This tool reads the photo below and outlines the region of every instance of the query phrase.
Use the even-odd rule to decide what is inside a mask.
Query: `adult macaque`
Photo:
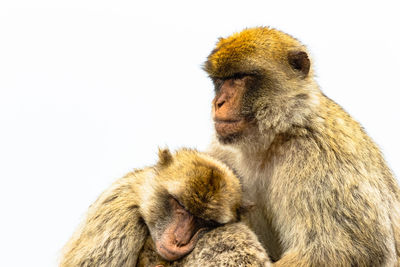
[[[338,105],[323,94],[314,80],[312,66],[307,50],[300,42],[285,33],[266,27],[258,27],[244,30],[226,38],[221,38],[203,66],[215,85],[215,97],[212,104],[216,137],[210,149],[211,154],[225,162],[237,172],[242,179],[245,196],[255,203],[255,207],[246,218],[250,227],[256,234],[277,266],[397,266],[400,246],[399,225],[400,200],[399,188],[393,175],[387,166],[378,148],[358,123],[354,120]]]

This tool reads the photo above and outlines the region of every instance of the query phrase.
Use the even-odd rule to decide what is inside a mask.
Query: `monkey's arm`
[[[264,267],[271,266],[270,260],[266,252],[258,240],[255,234],[242,222],[228,224],[214,229],[206,234],[198,243],[195,249],[183,260],[184,266],[266,266]]]
[[[370,170],[366,171],[369,167],[356,162],[344,162],[340,155],[322,147],[312,140],[302,139],[289,141],[282,156],[275,159],[280,161],[272,181],[280,179],[279,186],[271,186],[269,201],[273,202],[272,206],[276,215],[275,222],[280,231],[284,250],[283,257],[274,265],[279,266],[329,266],[333,263],[337,266],[385,266],[394,262],[388,255],[395,255],[394,251],[393,232],[390,220],[391,201],[387,201],[391,193],[382,184],[375,181],[374,175],[381,175]]]
[[[135,181],[137,174],[133,174],[120,179],[116,182],[98,198],[96,202],[90,207],[86,218],[83,224],[70,240],[64,248],[64,251],[60,266],[135,266],[137,261],[137,257],[147,235],[148,231],[139,214],[132,185]],[[138,175],[144,175],[140,170]]]

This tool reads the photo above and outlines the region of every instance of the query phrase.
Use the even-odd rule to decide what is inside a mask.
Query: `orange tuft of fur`
[[[220,38],[215,48],[208,57],[203,69],[212,77],[227,77],[232,76],[239,72],[249,74],[262,68],[268,68],[269,65],[274,64],[283,65],[289,67],[286,54],[290,51],[306,51],[305,46],[291,36],[283,33],[275,29],[267,27],[258,27],[254,28],[249,28],[225,38]]]

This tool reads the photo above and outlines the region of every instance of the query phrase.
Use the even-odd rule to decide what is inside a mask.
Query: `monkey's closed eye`
[[[174,197],[173,196],[169,196],[169,203],[173,210],[178,213],[185,213],[189,211],[186,211],[185,207]]]

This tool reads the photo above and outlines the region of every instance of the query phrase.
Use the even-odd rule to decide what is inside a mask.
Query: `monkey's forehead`
[[[267,58],[267,59],[280,62],[286,60],[286,55],[288,50],[301,47],[304,47],[299,41],[287,34],[272,28],[264,27],[259,27],[255,28],[250,28],[234,34],[226,38],[220,38],[214,50],[212,51],[204,65],[204,70],[212,76],[224,76],[229,69],[235,68],[236,64],[240,65],[245,62],[248,65],[252,65],[251,60],[260,61]]]

